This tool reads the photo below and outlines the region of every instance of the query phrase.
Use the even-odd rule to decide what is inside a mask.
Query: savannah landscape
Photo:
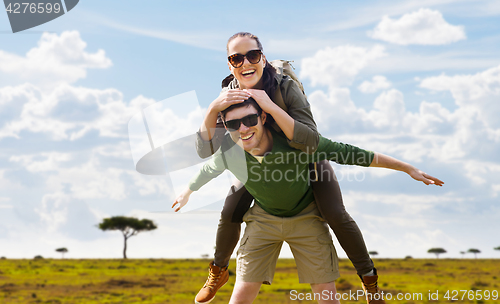
[[[94,304],[109,303],[143,303],[147,304],[160,303],[193,303],[194,297],[206,279],[209,259],[44,259],[0,259],[0,303],[12,304],[43,303],[49,304],[84,303]],[[393,299],[389,303],[500,303],[500,259],[408,259],[376,259],[375,262],[381,276],[380,285],[383,291],[394,296],[398,293],[407,294],[422,294],[422,299],[399,300]],[[296,294],[310,292],[309,285],[299,284],[294,259],[279,259],[274,281],[271,286],[264,285],[255,303],[316,303],[316,301],[292,299],[290,292],[295,289]],[[341,259],[339,263],[341,278],[337,280],[338,293],[355,293],[360,287],[359,280],[349,260]],[[233,274],[212,303],[227,303],[234,285],[235,275]],[[360,298],[359,300],[345,300],[341,303],[367,303]],[[438,300],[428,300],[429,292],[435,295],[438,291]],[[234,271],[236,262],[232,260],[229,268]],[[494,299],[495,290],[498,299]],[[449,299],[445,298],[447,290]],[[484,299],[488,293],[489,300]]]

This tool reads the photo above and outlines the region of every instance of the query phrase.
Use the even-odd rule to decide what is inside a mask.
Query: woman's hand
[[[271,114],[277,124],[281,129],[285,135],[289,140],[293,140],[294,132],[294,125],[295,121],[291,116],[276,104],[274,103],[264,90],[252,89],[248,89],[245,91],[249,92],[251,97],[254,98],[264,112]]]
[[[397,159],[381,153],[375,152],[375,154],[370,167],[379,167],[386,168],[394,170],[402,171],[406,173],[416,180],[424,183],[427,185],[434,184],[438,186],[443,186],[444,182],[434,177],[427,174],[413,166],[407,163]]]
[[[244,91],[248,92],[251,97],[255,99],[255,100],[264,112],[273,114],[272,113],[276,111],[276,107],[280,108],[271,100],[271,99],[264,90],[254,89],[246,89],[242,91]]]
[[[183,207],[186,205],[189,200],[189,198],[191,194],[193,191],[188,188],[182,192],[176,199],[172,207],[173,209],[176,205],[180,205],[173,211],[177,212]]]
[[[223,111],[230,106],[234,104],[242,102],[250,97],[249,93],[245,91],[237,89],[231,89],[221,93],[210,105],[206,114],[203,122],[200,128],[200,136],[204,141],[208,141],[212,139],[215,133],[216,126],[219,112]]]
[[[434,177],[429,175],[418,169],[414,167],[407,172],[414,180],[421,181],[427,185],[432,184],[434,184],[438,186],[443,186],[444,182]]]
[[[226,109],[230,106],[234,104],[243,102],[250,97],[249,93],[243,90],[237,89],[231,89],[223,92],[210,104],[210,110],[216,113],[218,113]]]

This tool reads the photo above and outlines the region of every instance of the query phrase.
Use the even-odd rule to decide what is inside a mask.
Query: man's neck
[[[271,152],[273,145],[273,137],[271,131],[267,128],[265,128],[265,132],[261,140],[261,145],[260,143],[259,147],[255,148],[247,152],[254,156],[264,156],[267,152]]]

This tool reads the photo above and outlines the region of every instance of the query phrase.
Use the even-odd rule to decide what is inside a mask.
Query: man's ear
[[[234,75],[233,73],[232,66],[228,61],[227,63],[228,67],[230,71],[230,73]]]
[[[262,124],[264,125],[266,121],[267,117],[267,116],[266,112],[262,111],[261,116]]]

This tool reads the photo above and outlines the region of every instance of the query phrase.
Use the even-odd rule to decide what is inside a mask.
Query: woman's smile
[[[252,77],[255,73],[256,70],[253,68],[251,69],[243,70],[241,73],[243,78],[248,78]]]

